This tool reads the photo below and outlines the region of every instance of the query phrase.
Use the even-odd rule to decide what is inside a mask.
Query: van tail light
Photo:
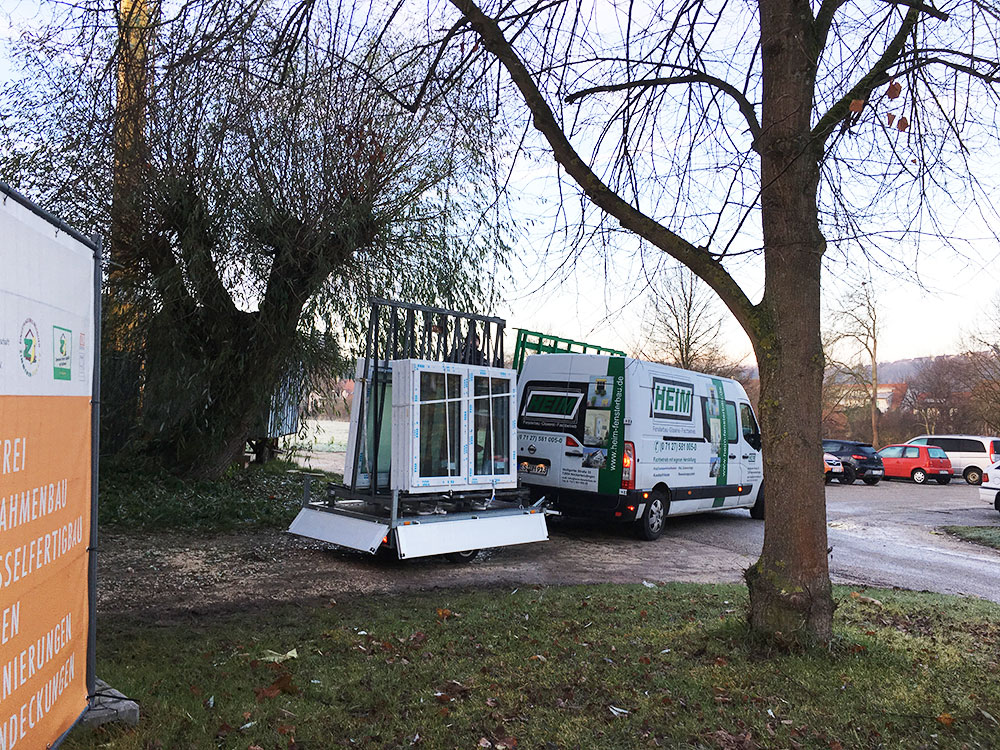
[[[580,447],[580,443],[573,437],[569,435],[566,436],[565,445],[568,447]]]
[[[851,457],[852,459],[862,461],[866,459],[867,457],[863,455],[859,454],[853,454]]]
[[[624,444],[624,452],[622,464],[622,475],[621,488],[628,490],[635,490],[635,454],[634,443],[627,440]]]

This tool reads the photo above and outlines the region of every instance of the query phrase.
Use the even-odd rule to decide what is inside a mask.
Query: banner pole
[[[93,371],[91,419],[92,437],[91,441],[92,461],[89,556],[88,565],[88,620],[87,669],[86,675],[88,699],[92,698],[96,692],[97,569],[98,557],[98,498],[99,476],[101,364],[102,300],[102,244],[100,236],[95,236],[94,261],[94,294]]]

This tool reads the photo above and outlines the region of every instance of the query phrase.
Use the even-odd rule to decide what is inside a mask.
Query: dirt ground
[[[472,588],[581,583],[661,581],[739,581],[742,572],[754,559],[717,548],[707,557],[705,545],[664,537],[653,543],[639,542],[623,528],[608,529],[550,520],[550,541],[484,551],[471,563],[456,565],[438,556],[404,561],[345,550],[273,530],[195,536],[172,533],[104,533],[101,540],[99,559],[98,609],[105,614],[121,613],[145,619],[166,620],[289,603],[321,603],[342,597],[455,587]]]
[[[755,560],[746,555],[668,535],[653,543],[638,541],[626,527],[611,527],[549,519],[550,541],[484,551],[472,563],[456,564],[439,557],[400,561],[389,556],[359,553],[274,530],[250,530],[216,535],[136,532],[106,532],[100,537],[98,607],[102,613],[124,613],[154,619],[168,619],[295,602],[314,603],[341,597],[454,587],[516,587],[524,585],[654,581],[733,582],[741,580],[742,571]],[[344,453],[318,452],[298,456],[302,467],[342,473]]]

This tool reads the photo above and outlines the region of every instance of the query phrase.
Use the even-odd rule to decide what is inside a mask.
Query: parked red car
[[[936,446],[910,445],[889,445],[877,452],[883,463],[886,478],[900,478],[911,479],[920,485],[932,478],[943,486],[951,481],[953,474],[952,465],[944,450]]]

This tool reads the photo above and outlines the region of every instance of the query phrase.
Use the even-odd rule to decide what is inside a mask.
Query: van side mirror
[[[762,447],[761,435],[758,431],[754,433],[750,434],[745,437],[747,443],[755,450],[760,451]]]

